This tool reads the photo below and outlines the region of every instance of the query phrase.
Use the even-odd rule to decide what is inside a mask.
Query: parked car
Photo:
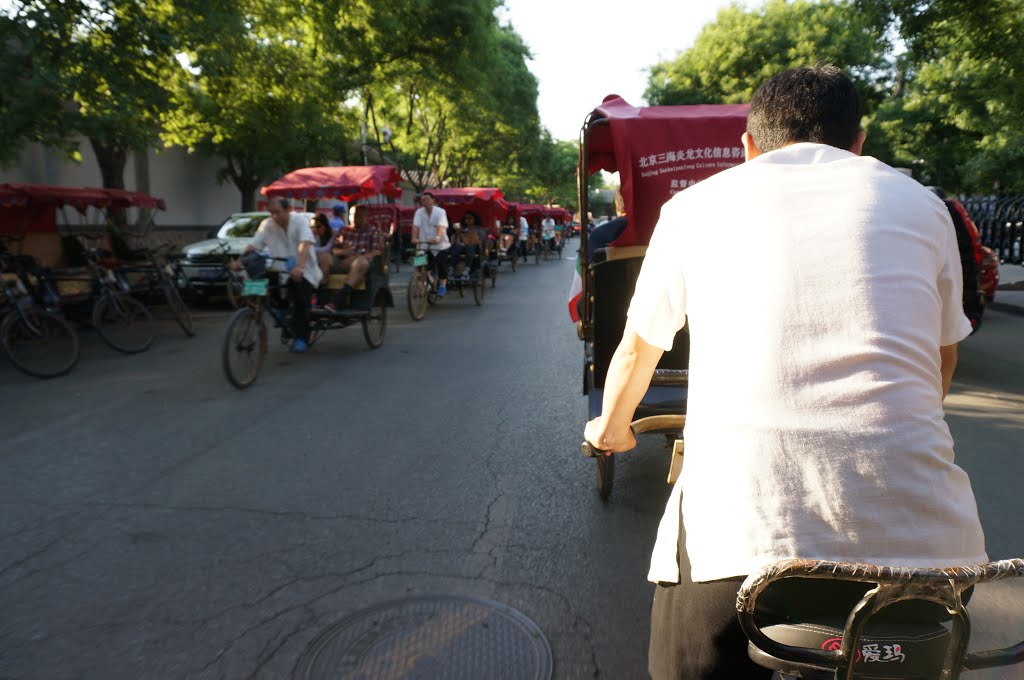
[[[230,278],[224,265],[230,260],[240,256],[252,239],[263,220],[270,216],[268,212],[247,212],[231,214],[217,231],[215,237],[187,245],[183,249],[184,259],[182,263],[182,275],[188,281],[180,281],[181,286],[201,301],[217,295],[229,295],[227,288]],[[313,213],[301,213],[312,220]]]

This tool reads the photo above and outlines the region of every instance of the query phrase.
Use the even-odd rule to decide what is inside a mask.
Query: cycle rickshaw
[[[243,305],[229,320],[222,350],[223,367],[228,381],[237,388],[249,387],[257,378],[268,348],[268,316],[273,326],[281,329],[281,342],[287,345],[290,341],[291,309],[283,294],[283,285],[272,280],[282,275],[280,258],[250,258],[246,265],[247,278],[243,290]],[[398,198],[401,194],[399,174],[394,166],[345,166],[306,168],[290,173],[260,190],[265,197],[310,201],[336,199],[351,203],[375,197]],[[364,282],[352,290],[346,305],[335,310],[316,308],[310,312],[310,347],[328,331],[360,324],[366,343],[372,349],[382,346],[387,326],[387,310],[395,305],[389,286],[388,254],[383,252],[374,258]],[[318,295],[333,299],[346,284],[347,275],[325,272]]]
[[[627,227],[609,247],[598,250],[590,258],[586,236],[582,236],[579,253],[582,287],[577,332],[584,344],[583,393],[588,399],[588,417],[599,417],[609,364],[623,334],[629,302],[662,205],[676,193],[743,160],[740,138],[745,129],[748,105],[719,105],[635,107],[612,95],[587,116],[580,134],[580,215],[589,214],[589,176],[600,170],[618,172],[627,214]],[[682,432],[685,421],[688,376],[689,342],[686,328],[677,333],[672,350],[662,356],[647,392],[633,416],[633,433],[661,433],[671,442],[673,451],[670,478],[677,473],[682,453]],[[613,489],[615,456],[597,455],[585,444],[583,453],[596,459],[597,487],[601,500],[606,500]]]
[[[186,336],[193,335],[191,316],[179,292],[176,264],[167,254],[141,244],[134,250],[127,245],[124,238],[147,238],[152,230],[152,211],[165,209],[164,201],[140,192],[99,188],[83,188],[20,184],[7,184],[6,191],[21,193],[28,209],[34,211],[34,226],[23,234],[23,249],[39,260],[34,275],[37,285],[46,287],[46,292],[35,292],[38,303],[43,304],[42,297],[50,298],[47,307],[60,309],[62,314],[75,321],[90,321],[102,339],[115,350],[125,353],[135,353],[147,350],[155,338],[154,320],[150,310],[139,298],[166,302]]]
[[[436,189],[431,191],[438,205],[445,209],[451,227],[461,221],[466,214],[472,212],[479,219],[479,226],[483,228],[488,237],[483,244],[485,252],[481,253],[481,265],[484,278],[491,278],[491,288],[495,288],[500,261],[497,257],[497,242],[496,237],[500,230],[496,228],[496,222],[504,223],[509,213],[509,204],[504,200],[502,192],[496,188],[483,188],[467,187],[457,188]]]

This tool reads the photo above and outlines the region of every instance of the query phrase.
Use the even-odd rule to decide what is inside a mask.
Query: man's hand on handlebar
[[[593,447],[606,452],[606,455],[628,451],[634,448],[637,443],[628,423],[622,426],[616,426],[606,422],[602,416],[588,422],[584,431],[585,440]]]

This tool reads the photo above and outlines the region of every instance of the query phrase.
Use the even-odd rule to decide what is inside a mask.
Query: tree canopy
[[[250,208],[256,187],[301,166],[335,163],[394,163],[417,190],[433,185],[498,185],[516,200],[569,199],[573,194],[555,186],[574,181],[565,173],[570,143],[554,141],[541,126],[537,110],[537,81],[527,66],[529,51],[513,28],[496,19],[501,0],[299,0],[288,3],[257,0],[20,0],[0,18],[0,42],[5,52],[0,72],[20,86],[0,93],[0,132],[10,141],[0,153],[0,162],[13,163],[25,142],[37,142],[60,147],[76,159],[78,134],[87,137],[97,152],[106,186],[122,186],[127,152],[163,146],[181,146],[222,160],[220,179],[239,187],[243,208]]]
[[[646,96],[651,104],[726,103],[749,101],[756,87],[770,76],[792,66],[829,62],[845,68],[858,84],[866,103],[867,152],[888,163],[911,168],[923,182],[939,184],[954,192],[1024,191],[1024,135],[1020,123],[1024,102],[1024,44],[1018,39],[1024,30],[1024,0],[827,0],[822,2],[772,0],[752,10],[737,4],[721,11],[715,21],[704,28],[692,47],[670,61],[652,66]]]

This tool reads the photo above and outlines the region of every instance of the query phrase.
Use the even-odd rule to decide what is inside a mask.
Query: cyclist
[[[628,425],[659,360],[686,321],[690,331],[690,375],[683,470],[660,525],[648,579],[657,583],[652,610],[649,669],[653,678],[770,678],[773,673],[750,662],[734,606],[742,577],[778,560],[795,557],[913,567],[944,567],[987,562],[975,497],[966,473],[953,462],[953,442],[941,408],[956,365],[957,345],[972,329],[962,310],[960,266],[954,229],[944,204],[921,185],[875,159],[859,156],[864,141],[859,94],[848,76],[833,66],[790,69],[766,81],[754,95],[742,141],[747,161],[680,192],[663,207],[629,306],[626,330],[609,368],[601,416],[586,425],[586,439],[599,448],[619,453],[636,446]],[[722,282],[713,256],[721,233],[734,234],[741,256],[760,262],[756,286],[737,278]],[[833,599],[818,585],[805,589],[803,598]],[[721,299],[742,301],[742,314]]]
[[[413,220],[413,239],[414,247],[421,244],[433,254],[439,277],[438,295],[442,297],[446,294],[446,286],[448,274],[448,257],[451,244],[447,234],[448,222],[446,211],[442,208],[436,205],[435,198],[431,192],[425,191],[420,196],[421,207],[416,210]]]
[[[309,322],[311,299],[322,278],[322,274],[315,252],[316,239],[311,229],[309,218],[300,213],[290,212],[290,202],[284,198],[274,198],[269,201],[267,209],[271,214],[259,226],[252,241],[243,251],[243,255],[267,249],[272,257],[287,259],[291,267],[288,271],[287,289],[293,306],[292,333],[294,337],[292,352],[303,353],[308,347],[310,328]]]

